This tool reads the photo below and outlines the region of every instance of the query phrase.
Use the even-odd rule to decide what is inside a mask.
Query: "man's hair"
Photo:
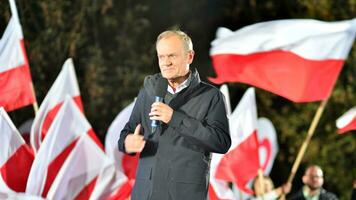
[[[180,30],[167,30],[158,35],[156,42],[156,46],[160,40],[174,36],[178,36],[181,40],[186,51],[190,51],[193,50],[193,46],[191,38],[184,32]]]

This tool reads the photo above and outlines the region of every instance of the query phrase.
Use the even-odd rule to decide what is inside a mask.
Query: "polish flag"
[[[90,197],[93,191],[96,186],[96,182],[101,178],[99,176],[102,171],[104,171],[113,166],[113,163],[105,154],[95,143],[87,134],[82,134],[76,145],[71,153],[63,165],[55,179],[47,195],[47,199],[72,199],[76,200],[83,199],[91,199]]]
[[[232,144],[228,152],[224,155],[223,155],[216,169],[215,178],[231,182],[237,185],[242,190],[248,193],[254,193],[246,186],[248,181],[254,178],[257,174],[258,169],[260,168],[258,147],[259,147],[257,136],[257,112],[254,88],[249,88],[245,93],[234,111],[229,118],[230,132]]]
[[[7,187],[17,192],[24,192],[26,188],[26,184],[30,170],[34,157],[34,155],[21,136],[7,114],[4,108],[0,107],[0,128],[1,132],[0,137],[0,168],[1,178],[3,182],[7,185]]]
[[[217,32],[217,37],[212,43],[210,53],[217,78],[209,78],[213,83],[234,82],[240,82],[252,85],[266,90],[286,98],[295,102],[308,102],[319,101],[327,98],[331,92],[354,41],[356,29],[356,18],[355,19],[337,22],[327,22],[305,19],[279,20],[259,23],[244,27],[234,32],[224,28],[219,28]]]
[[[83,135],[89,135],[91,138],[93,133],[91,126],[70,96],[67,96],[65,100],[48,131],[48,135],[43,141],[41,147],[37,153],[30,172],[27,184],[26,193],[46,197],[47,193],[63,164],[75,146],[79,137]]]
[[[347,111],[347,112],[337,119],[336,124],[336,125],[338,129],[338,133],[341,134],[345,133],[349,131],[356,130],[356,107],[353,107],[353,108]]]
[[[223,156],[223,154],[212,153],[212,157],[210,167],[210,171],[209,188],[208,192],[209,200],[230,200],[234,199],[233,191],[231,190],[229,186],[229,182],[225,180],[220,180],[215,177],[216,171],[219,164]],[[220,90],[223,94],[225,98],[225,104],[228,118],[230,117],[231,113],[231,107],[229,93],[228,86],[224,83],[220,88]]]
[[[32,82],[28,61],[25,49],[23,35],[17,12],[16,7],[14,0],[10,0],[10,4],[12,16],[2,37],[0,41],[0,106],[4,107],[5,111],[11,111],[36,102]]]
[[[108,156],[113,162],[118,163],[114,166],[116,167],[116,172],[117,182],[120,182],[115,189],[111,194],[109,200],[116,200],[127,199],[130,195],[134,184],[139,157],[139,153],[134,156],[130,156],[121,152],[117,150],[118,146],[118,139],[119,141],[121,131],[130,118],[135,102],[134,101],[120,112],[116,117],[110,126],[106,135],[105,144],[105,151]]]
[[[67,94],[68,95],[73,98],[76,103],[81,111],[83,113],[83,108],[78,85],[77,79],[75,74],[73,62],[71,58],[68,58],[65,62],[60,73],[52,86],[43,101],[35,118],[32,126],[30,139],[32,147],[37,152],[51,124],[62,104]]]

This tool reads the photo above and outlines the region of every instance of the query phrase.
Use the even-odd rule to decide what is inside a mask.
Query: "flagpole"
[[[32,82],[30,82],[30,86],[34,96],[35,100],[35,101],[36,102],[32,103],[35,115],[36,117],[38,110],[38,105],[35,92],[34,87]]]
[[[307,148],[315,131],[317,125],[319,121],[327,103],[330,96],[327,97],[327,98],[322,101],[316,113],[310,126],[306,137],[299,151],[296,159],[291,170],[291,172],[288,178],[288,182],[290,182],[291,183],[295,176],[297,170],[299,166]]]

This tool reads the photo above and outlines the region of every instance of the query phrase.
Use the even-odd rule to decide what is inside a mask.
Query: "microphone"
[[[153,102],[163,102],[164,96],[165,96],[167,91],[168,83],[167,79],[163,78],[159,78],[157,84],[155,88],[155,101]],[[159,125],[159,121],[157,120],[152,120],[151,125],[151,132],[154,133]]]

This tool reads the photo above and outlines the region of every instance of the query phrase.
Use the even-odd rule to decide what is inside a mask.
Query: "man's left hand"
[[[158,120],[163,122],[167,124],[171,119],[173,114],[173,109],[169,106],[168,105],[161,102],[156,102],[152,104],[151,108],[151,112],[149,113],[150,119],[151,120]]]

